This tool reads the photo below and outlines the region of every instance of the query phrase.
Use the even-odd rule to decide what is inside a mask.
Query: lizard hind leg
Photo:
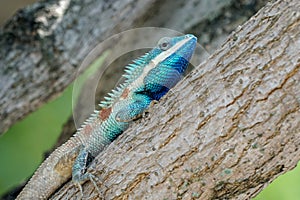
[[[104,199],[102,194],[95,180],[96,180],[96,176],[86,171],[87,169],[88,164],[90,163],[92,159],[91,156],[88,151],[84,148],[82,148],[79,153],[78,157],[76,159],[72,169],[72,180],[75,186],[77,186],[80,192],[81,198],[79,199],[82,199],[83,195],[83,191],[82,186],[86,181],[90,180],[93,184],[98,193],[99,197],[102,199]]]

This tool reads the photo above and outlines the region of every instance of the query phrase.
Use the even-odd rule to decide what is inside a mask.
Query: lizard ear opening
[[[165,38],[161,38],[158,43],[158,47],[162,50],[164,51],[169,49],[171,46],[171,38],[167,37],[163,37]]]

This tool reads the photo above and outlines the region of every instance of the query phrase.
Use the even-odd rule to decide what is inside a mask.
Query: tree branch
[[[299,44],[300,40],[300,3],[296,0],[286,0],[269,4],[242,26],[232,33],[224,45],[205,62],[190,74],[171,91],[161,102],[150,109],[149,117],[138,122],[122,135],[105,151],[99,155],[90,169],[100,180],[99,184],[105,199],[159,199],[163,197],[167,199],[248,199],[255,196],[268,184],[278,176],[294,168],[300,159],[300,94],[299,90],[300,76]],[[84,194],[95,199],[97,195],[92,183],[88,182],[84,186]],[[62,197],[75,198],[79,193],[74,186]],[[67,183],[62,191],[71,184]]]

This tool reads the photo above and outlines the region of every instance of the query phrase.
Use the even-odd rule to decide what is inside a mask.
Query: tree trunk
[[[300,61],[299,57],[300,35],[300,4],[298,0],[283,1],[279,0],[272,4],[268,4],[247,22],[231,34],[223,46],[212,55],[209,59],[194,70],[157,104],[151,107],[147,117],[137,122],[102,153],[97,158],[89,170],[99,178],[98,184],[105,199],[248,199],[253,197],[278,176],[294,168],[300,159],[300,89]],[[72,187],[60,198],[56,197],[73,183],[67,183],[52,199],[76,198],[79,194],[77,187]],[[83,188],[85,197],[97,200],[97,193],[91,182],[87,182]]]

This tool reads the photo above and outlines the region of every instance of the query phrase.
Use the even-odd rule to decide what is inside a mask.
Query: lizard
[[[100,193],[93,174],[87,172],[87,169],[90,164],[101,151],[127,129],[131,122],[138,118],[142,115],[152,102],[156,102],[170,90],[182,78],[196,47],[197,39],[193,34],[187,34],[182,36],[161,38],[155,47],[147,53],[136,59],[125,67],[125,81],[105,97],[105,101],[99,102],[100,110],[96,110],[85,122],[68,141],[56,149],[50,155],[39,167],[17,197],[17,200],[30,199],[47,199],[60,187],[72,177],[73,183],[78,186],[82,197],[82,184],[90,179]]]

